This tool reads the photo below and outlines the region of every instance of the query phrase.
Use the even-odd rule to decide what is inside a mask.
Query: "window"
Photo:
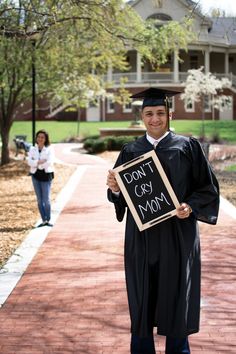
[[[172,21],[172,19],[169,15],[162,13],[157,13],[155,14],[154,14],[148,17],[147,20],[151,20],[154,21],[156,28],[159,28],[165,24],[166,24],[170,21]]]
[[[174,108],[175,104],[174,106],[175,100],[174,102],[174,97],[170,97],[169,100],[169,105],[170,111],[174,112],[175,106]]]
[[[98,107],[98,100],[97,99],[93,101],[90,101],[88,106],[89,108],[93,108]]]
[[[107,98],[107,113],[114,113],[115,109],[115,105],[113,100],[111,98]]]
[[[132,112],[132,107],[131,102],[128,103],[123,106],[123,111],[124,113],[128,113]]]
[[[224,97],[221,102],[220,104],[221,108],[220,108],[221,110],[232,109],[233,100],[232,96],[224,96]]]
[[[191,55],[190,58],[190,69],[198,69],[199,65],[198,64],[198,56],[196,55]]]
[[[189,101],[185,103],[185,111],[188,112],[195,112],[195,109],[194,102],[189,100]]]
[[[204,96],[204,111],[207,112],[211,112],[211,110],[210,97],[211,96],[208,95]]]
[[[169,15],[162,13],[157,13],[155,14],[154,14],[148,17],[148,19],[151,19],[163,22],[167,21],[171,21],[172,19]]]

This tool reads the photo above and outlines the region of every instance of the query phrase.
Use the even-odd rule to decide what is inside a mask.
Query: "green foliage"
[[[103,138],[97,137],[93,138],[89,138],[84,141],[84,149],[85,149],[90,153],[97,153],[102,152],[107,150],[110,151],[120,151],[123,145],[129,142],[134,141],[136,137],[132,136],[117,136],[119,137],[113,136],[108,136]]]
[[[84,143],[84,149],[88,151],[88,152],[92,154],[95,153],[99,153],[104,151],[108,149],[107,148],[105,140],[101,138],[96,138],[98,139],[87,139]]]
[[[214,134],[218,134],[221,141],[229,142],[232,143],[236,143],[236,121],[215,121],[205,120],[204,124],[205,130],[205,137],[210,140]],[[202,124],[201,120],[172,120],[171,125],[175,130],[176,133],[180,134],[184,134],[191,135],[197,137],[201,136],[202,130]]]
[[[9,130],[17,110],[27,99],[31,99],[31,76],[32,62],[35,63],[36,70],[37,96],[48,98],[54,108],[69,106],[84,107],[90,102],[106,96],[106,91],[110,84],[104,79],[110,65],[115,69],[124,70],[128,69],[126,57],[127,48],[137,49],[143,56],[144,60],[148,58],[155,68],[165,61],[169,51],[179,47],[185,48],[190,37],[189,24],[186,20],[183,24],[173,23],[157,28],[155,23],[145,23],[135,11],[121,0],[104,0],[82,1],[61,0],[57,1],[47,0],[23,0],[19,1],[5,0],[0,3],[0,83],[0,124],[3,146],[6,152]],[[127,102],[128,98],[123,82],[117,91],[115,99],[120,102]]]
[[[217,144],[221,143],[220,133],[215,131],[211,136],[210,140],[211,140],[212,143],[219,143]]]
[[[122,147],[124,144],[135,140],[136,137],[132,136],[111,136],[104,138],[104,139],[106,143],[107,150],[112,151],[120,151]]]
[[[150,44],[148,46],[144,46],[140,48],[140,53],[143,55],[144,59],[148,59],[152,64],[153,68],[157,68],[162,64],[166,62],[168,54],[172,51],[180,49],[179,48],[187,50],[187,44],[192,41],[197,37],[191,29],[192,25],[192,20],[186,18],[181,22],[173,21],[169,22],[165,25],[159,26],[157,20],[148,20],[146,23],[146,30],[143,35],[145,42]]]
[[[236,165],[235,164],[233,165],[227,166],[225,169],[225,171],[234,172],[236,172]]]

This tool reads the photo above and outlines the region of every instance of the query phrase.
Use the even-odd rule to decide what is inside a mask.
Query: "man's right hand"
[[[108,173],[107,179],[107,183],[106,183],[108,186],[112,191],[112,192],[117,193],[115,192],[120,192],[120,189],[116,180],[115,176],[115,172],[113,170],[109,170]]]

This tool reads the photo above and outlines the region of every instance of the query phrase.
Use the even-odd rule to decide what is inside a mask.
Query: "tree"
[[[211,72],[203,73],[204,67],[200,67],[199,69],[194,69],[188,70],[188,74],[185,84],[185,89],[183,94],[181,94],[181,98],[187,103],[197,102],[201,101],[202,115],[202,129],[201,134],[202,138],[205,138],[205,129],[204,125],[205,115],[205,102],[206,96],[208,99],[208,104],[214,108],[220,110],[224,107],[228,107],[229,101],[228,96],[222,94],[224,88],[230,88],[232,85],[231,81],[226,78],[217,79]]]
[[[9,163],[9,132],[18,108],[31,97],[31,72],[32,60],[35,60],[37,71],[37,95],[47,97],[56,107],[69,105],[82,106],[92,99],[104,95],[107,88],[107,82],[103,79],[109,66],[123,70],[128,68],[125,57],[128,48],[137,49],[143,57],[151,61],[154,67],[164,62],[169,51],[179,47],[186,48],[187,44],[190,39],[189,22],[170,24],[158,29],[150,23],[144,23],[135,11],[121,0],[94,0],[89,2],[84,0],[5,0],[0,3],[0,115],[0,125],[2,144],[1,164]]]
[[[216,18],[222,17],[226,17],[226,15],[225,10],[223,10],[219,8],[212,8],[211,11],[211,17]]]

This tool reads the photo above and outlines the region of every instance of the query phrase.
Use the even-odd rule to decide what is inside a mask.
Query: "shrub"
[[[84,144],[84,149],[86,149],[89,153],[94,154],[94,153],[98,153],[102,152],[106,150],[106,144],[104,140],[104,139],[99,138],[97,139],[93,139],[89,138],[91,139],[86,139],[85,143]]]
[[[88,140],[93,139],[99,139],[100,137],[100,135],[93,135],[86,137],[83,139],[83,143],[84,143]]]
[[[86,149],[90,154],[99,153],[107,150],[110,151],[120,151],[122,147],[124,144],[135,140],[135,136],[117,136],[119,137],[111,136],[110,136],[102,138],[98,137],[89,138],[85,139],[84,144],[84,149]]]
[[[93,147],[95,139],[89,138],[85,140],[84,145],[84,149],[88,151],[90,153],[92,153],[93,149]]]
[[[220,134],[218,132],[214,132],[216,133],[212,134],[211,138],[211,142],[214,143],[218,143],[218,144],[222,143],[222,141],[220,137]]]

